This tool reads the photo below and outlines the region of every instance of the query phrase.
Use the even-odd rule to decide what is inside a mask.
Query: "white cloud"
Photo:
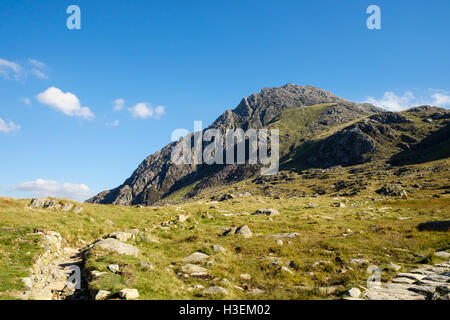
[[[32,104],[31,100],[29,100],[31,99],[27,97],[25,98],[21,98],[21,101],[25,104],[31,106]]]
[[[119,120],[113,120],[115,121],[106,123],[106,126],[112,127],[116,127],[119,126],[120,123]]]
[[[149,103],[145,102],[140,102],[133,107],[128,109],[133,117],[142,119],[151,118],[160,119],[163,114],[165,114],[165,108],[162,106],[157,106],[154,111],[153,109]]]
[[[153,110],[151,106],[148,103],[142,102],[135,105],[135,106],[129,109],[133,117],[139,118],[143,119],[148,118],[153,116]]]
[[[20,125],[16,125],[15,123],[11,121],[7,122],[0,118],[0,132],[8,133],[13,131],[17,131],[21,129],[21,127]]]
[[[114,101],[114,109],[115,111],[119,111],[123,109],[125,104],[125,103],[124,99],[120,98]]]
[[[445,91],[433,89],[430,89],[431,95],[427,97],[422,97],[418,98],[410,91],[406,91],[403,95],[398,95],[391,91],[385,92],[382,98],[378,99],[374,97],[369,97],[363,102],[369,103],[382,108],[386,109],[390,111],[399,111],[407,109],[415,106],[424,105],[430,105],[440,107],[450,107],[450,96]]]
[[[69,116],[76,116],[88,119],[95,117],[95,116],[88,107],[82,107],[79,100],[76,95],[69,92],[65,93],[58,88],[54,87],[50,87],[45,91],[37,95],[37,100],[42,104],[47,105],[58,111],[59,111]]]
[[[432,95],[433,100],[434,98],[433,104],[438,106],[449,107],[450,107],[450,95],[449,95],[442,93],[436,93]]]
[[[156,119],[158,119],[164,115],[165,113],[165,107],[163,106],[157,106],[155,109],[155,115]]]
[[[23,182],[17,185],[12,187],[13,190],[26,193],[30,193],[34,196],[41,197],[47,197],[47,196],[59,198],[67,198],[77,200],[82,200],[88,198],[91,194],[89,187],[87,185],[83,184],[65,183],[61,184],[56,181],[52,180],[36,179],[37,180]]]
[[[14,62],[3,59],[0,58],[0,74],[5,78],[9,80],[12,75],[14,79],[19,80],[22,76],[22,69],[20,65]]]

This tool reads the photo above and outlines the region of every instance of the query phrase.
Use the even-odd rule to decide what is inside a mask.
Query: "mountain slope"
[[[369,104],[358,104],[345,100],[319,88],[288,84],[282,87],[263,89],[260,93],[244,98],[234,110],[227,110],[212,124],[207,128],[216,128],[221,130],[239,128],[245,129],[252,128],[276,128],[278,124],[283,124],[280,134],[280,156],[284,156],[311,137],[339,125],[382,111],[382,110]],[[114,189],[103,192],[86,201],[93,203],[125,205],[134,205],[139,204],[150,205],[167,196],[190,185],[196,184],[190,193],[194,193],[213,184],[228,183],[241,180],[250,177],[258,171],[258,165],[212,165],[174,165],[170,160],[171,153],[178,142],[173,142],[144,160],[129,178],[120,186]],[[294,121],[286,121],[286,119],[299,119],[298,123]],[[307,113],[310,118],[303,118]],[[297,115],[289,115],[290,112]]]

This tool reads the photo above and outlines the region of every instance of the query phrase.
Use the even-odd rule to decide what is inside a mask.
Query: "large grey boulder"
[[[193,263],[202,262],[209,258],[209,256],[200,252],[196,252],[183,259],[183,262]]]
[[[181,271],[186,274],[194,276],[204,276],[208,274],[207,269],[191,264],[186,264],[181,267]]]
[[[126,244],[116,239],[110,238],[106,238],[108,239],[104,239],[97,241],[99,242],[94,243],[93,247],[97,247],[101,248],[110,252],[114,252],[119,254],[135,256],[136,258],[138,255],[139,251],[135,246],[128,244]]]
[[[250,229],[247,225],[243,225],[238,227],[229,229],[224,232],[222,236],[226,236],[232,234],[242,235],[245,238],[249,238],[253,235]]]
[[[265,208],[263,209],[259,209],[254,212],[253,215],[262,215],[273,216],[278,215],[280,214],[278,210],[271,208]]]

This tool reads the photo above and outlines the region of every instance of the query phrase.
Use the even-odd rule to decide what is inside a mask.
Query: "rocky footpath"
[[[17,294],[18,298],[30,300],[55,300],[78,299],[87,299],[87,293],[83,285],[82,269],[83,265],[80,250],[62,246],[63,240],[59,233],[52,231],[46,232],[36,232],[44,237],[45,251],[40,255],[35,258],[35,262],[30,269],[31,277],[23,278],[23,282],[26,288],[24,292]]]
[[[433,265],[420,265],[420,267],[406,272],[397,273],[393,279],[389,282],[378,285],[374,284],[368,289],[361,287],[363,292],[357,288],[352,288],[346,292],[344,299],[355,300],[450,300],[450,259],[446,262],[440,263]],[[450,253],[442,251],[434,253],[436,257],[443,258],[450,258]]]

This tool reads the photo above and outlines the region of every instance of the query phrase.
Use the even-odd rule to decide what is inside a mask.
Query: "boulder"
[[[200,252],[196,252],[183,259],[183,262],[194,263],[202,262],[209,258],[209,256]]]
[[[280,214],[278,210],[271,208],[266,208],[264,209],[259,209],[254,212],[253,215],[260,215],[275,216]]]
[[[445,251],[438,251],[440,252],[435,252],[434,255],[440,258],[449,259],[450,257],[450,253]]]
[[[191,264],[186,264],[181,267],[181,271],[186,274],[194,276],[204,276],[208,274],[207,271],[207,269]]]
[[[119,297],[122,299],[129,300],[133,300],[138,298],[139,296],[138,290],[136,289],[130,289],[126,288],[119,291]]]
[[[347,296],[353,298],[359,298],[361,296],[361,292],[360,289],[356,288],[352,288],[348,290],[345,294]]]
[[[220,294],[227,295],[228,293],[228,291],[222,287],[216,286],[212,286],[214,287],[210,287],[204,290],[203,289],[203,294],[208,295],[216,295]]]
[[[220,245],[212,245],[212,250],[217,253],[225,253],[226,251],[224,247]]]
[[[128,244],[126,244],[116,239],[110,238],[106,238],[108,239],[104,239],[97,241],[99,242],[94,243],[93,247],[98,247],[106,250],[110,252],[115,252],[119,254],[135,256],[137,257],[139,251],[135,246]]]
[[[225,236],[232,234],[237,234],[241,235],[245,238],[249,238],[252,237],[252,233],[248,226],[247,225],[243,225],[236,228],[232,228],[225,231],[222,235]]]
[[[108,267],[108,271],[109,269],[112,273],[116,273],[119,272],[119,265],[115,264],[110,264]]]
[[[121,232],[117,231],[109,234],[109,237],[114,238],[120,241],[125,242],[129,240],[130,239],[134,239],[134,234],[128,231]]]
[[[95,296],[94,300],[103,300],[107,298],[111,293],[110,291],[104,290],[99,290]]]

